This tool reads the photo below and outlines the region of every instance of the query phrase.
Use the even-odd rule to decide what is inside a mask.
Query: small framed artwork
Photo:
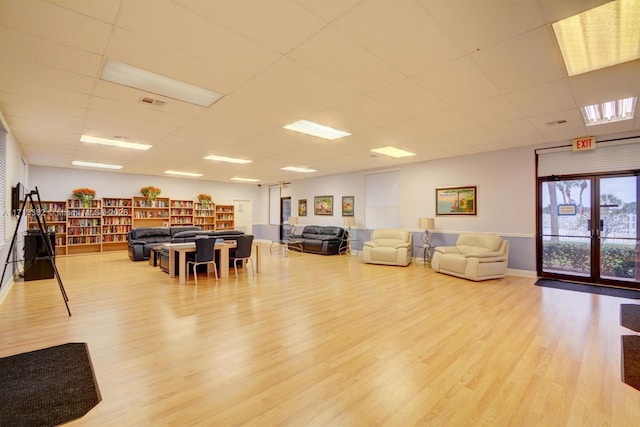
[[[467,186],[465,187],[436,188],[436,215],[477,215],[477,186]]]
[[[343,196],[342,199],[342,216],[354,216],[354,196]]]
[[[298,216],[307,216],[307,199],[299,199],[298,202]]]
[[[333,215],[333,196],[314,196],[314,215]]]

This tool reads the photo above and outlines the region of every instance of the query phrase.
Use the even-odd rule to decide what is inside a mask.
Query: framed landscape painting
[[[314,196],[314,215],[333,215],[333,196]]]
[[[342,199],[342,216],[354,216],[354,196],[343,196]]]
[[[298,202],[298,216],[307,216],[307,200],[305,199],[299,199]]]
[[[436,215],[477,215],[477,186],[467,186],[465,187],[436,188]]]

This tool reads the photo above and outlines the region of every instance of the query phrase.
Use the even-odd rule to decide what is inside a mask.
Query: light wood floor
[[[199,285],[182,285],[146,262],[131,262],[124,252],[58,258],[57,264],[70,301],[73,317],[68,317],[55,279],[16,283],[0,308],[0,357],[69,342],[88,342],[103,401],[72,426],[220,426],[243,425],[268,426],[420,426],[640,426],[640,392],[621,382],[621,335],[634,333],[619,326],[620,304],[639,301],[535,287],[534,279],[517,277],[476,283],[438,274],[419,264],[404,268],[362,264],[362,257],[270,254],[266,247],[261,273],[254,277],[245,273],[218,281],[199,276]]]

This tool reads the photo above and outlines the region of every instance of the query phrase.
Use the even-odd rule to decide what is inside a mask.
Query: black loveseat
[[[197,226],[174,226],[172,227],[144,227],[132,229],[128,234],[128,248],[129,258],[134,261],[148,260],[150,256],[150,249],[165,243],[178,243],[193,242],[198,235],[209,235],[218,236],[224,239],[232,239],[238,235],[245,234],[241,231],[231,230],[207,231]]]
[[[292,238],[298,240],[302,240],[302,250],[306,253],[312,253],[326,255],[340,254],[341,248],[344,248],[348,235],[348,231],[340,227],[332,226],[321,226],[309,225],[304,227],[301,234],[293,234]],[[290,249],[297,250],[296,245],[290,245]]]

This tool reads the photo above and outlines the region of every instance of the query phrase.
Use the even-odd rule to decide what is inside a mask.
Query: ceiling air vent
[[[151,105],[158,107],[164,107],[165,103],[164,101],[159,100],[147,97],[143,97],[138,101],[141,103]]]
[[[555,121],[551,121],[546,123],[547,126],[553,126],[561,124],[563,124],[567,123],[567,120],[557,120]]]

